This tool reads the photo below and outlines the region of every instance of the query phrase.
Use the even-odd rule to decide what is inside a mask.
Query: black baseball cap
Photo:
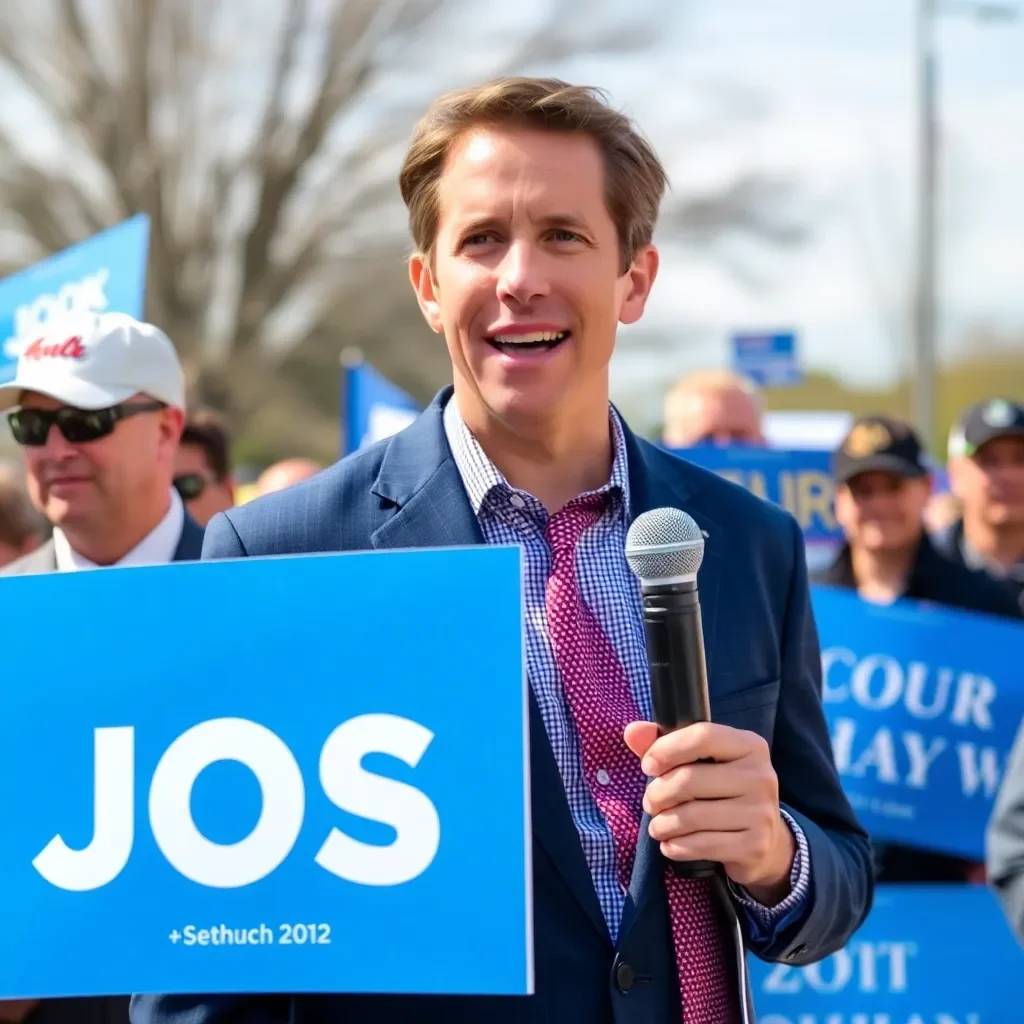
[[[972,457],[989,441],[1006,436],[1024,436],[1024,407],[1019,402],[997,397],[977,403],[966,410],[951,430],[948,445],[948,458]]]
[[[861,418],[857,420],[833,456],[832,465],[835,481],[840,484],[848,483],[853,477],[866,472],[880,471],[906,478],[927,477],[930,471],[918,436],[908,423],[886,416],[878,415]]]

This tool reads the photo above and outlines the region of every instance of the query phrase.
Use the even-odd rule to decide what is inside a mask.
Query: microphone
[[[641,584],[644,622],[654,716],[660,735],[697,723],[711,720],[703,631],[696,578],[704,556],[704,538],[694,519],[681,510],[665,507],[642,513],[629,527],[625,551],[628,565]],[[719,874],[722,866],[712,861],[671,862],[675,873],[685,878],[702,878]]]

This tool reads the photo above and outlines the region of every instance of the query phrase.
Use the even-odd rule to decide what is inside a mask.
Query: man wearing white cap
[[[163,331],[122,314],[109,313],[56,326],[23,349],[14,380],[0,389],[0,411],[7,411],[12,434],[25,453],[28,489],[33,502],[54,527],[51,541],[0,571],[5,576],[111,566],[159,564],[200,558],[203,530],[188,516],[172,484],[175,454],[184,424],[184,377],[175,349]]]

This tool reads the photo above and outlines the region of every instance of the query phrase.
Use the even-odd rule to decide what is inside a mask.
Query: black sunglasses
[[[175,476],[172,482],[180,497],[186,501],[194,500],[201,496],[210,482],[205,476],[197,473],[188,473]]]
[[[14,439],[19,445],[37,447],[45,444],[52,426],[56,425],[65,440],[74,444],[86,443],[100,439],[111,434],[119,421],[141,413],[156,411],[165,407],[164,403],[153,401],[143,403],[121,404],[97,410],[83,410],[67,406],[52,410],[43,410],[31,408],[17,410],[8,414],[8,420]]]

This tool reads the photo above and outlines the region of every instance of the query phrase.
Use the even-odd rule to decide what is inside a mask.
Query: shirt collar
[[[170,506],[166,514],[153,530],[115,564],[118,567],[165,564],[172,561],[180,541],[184,523],[184,507],[178,492],[172,488],[170,492]],[[63,572],[99,568],[98,566],[74,550],[64,532],[58,527],[53,530],[54,550],[58,571]]]
[[[479,516],[488,498],[496,491],[511,494],[514,490],[501,472],[489,458],[462,418],[454,394],[444,409],[444,426],[448,442],[475,515]],[[629,508],[629,486],[627,452],[623,425],[616,410],[609,404],[609,415],[614,455],[609,481],[593,493],[620,494],[623,508]],[[524,492],[517,492],[532,499]]]

